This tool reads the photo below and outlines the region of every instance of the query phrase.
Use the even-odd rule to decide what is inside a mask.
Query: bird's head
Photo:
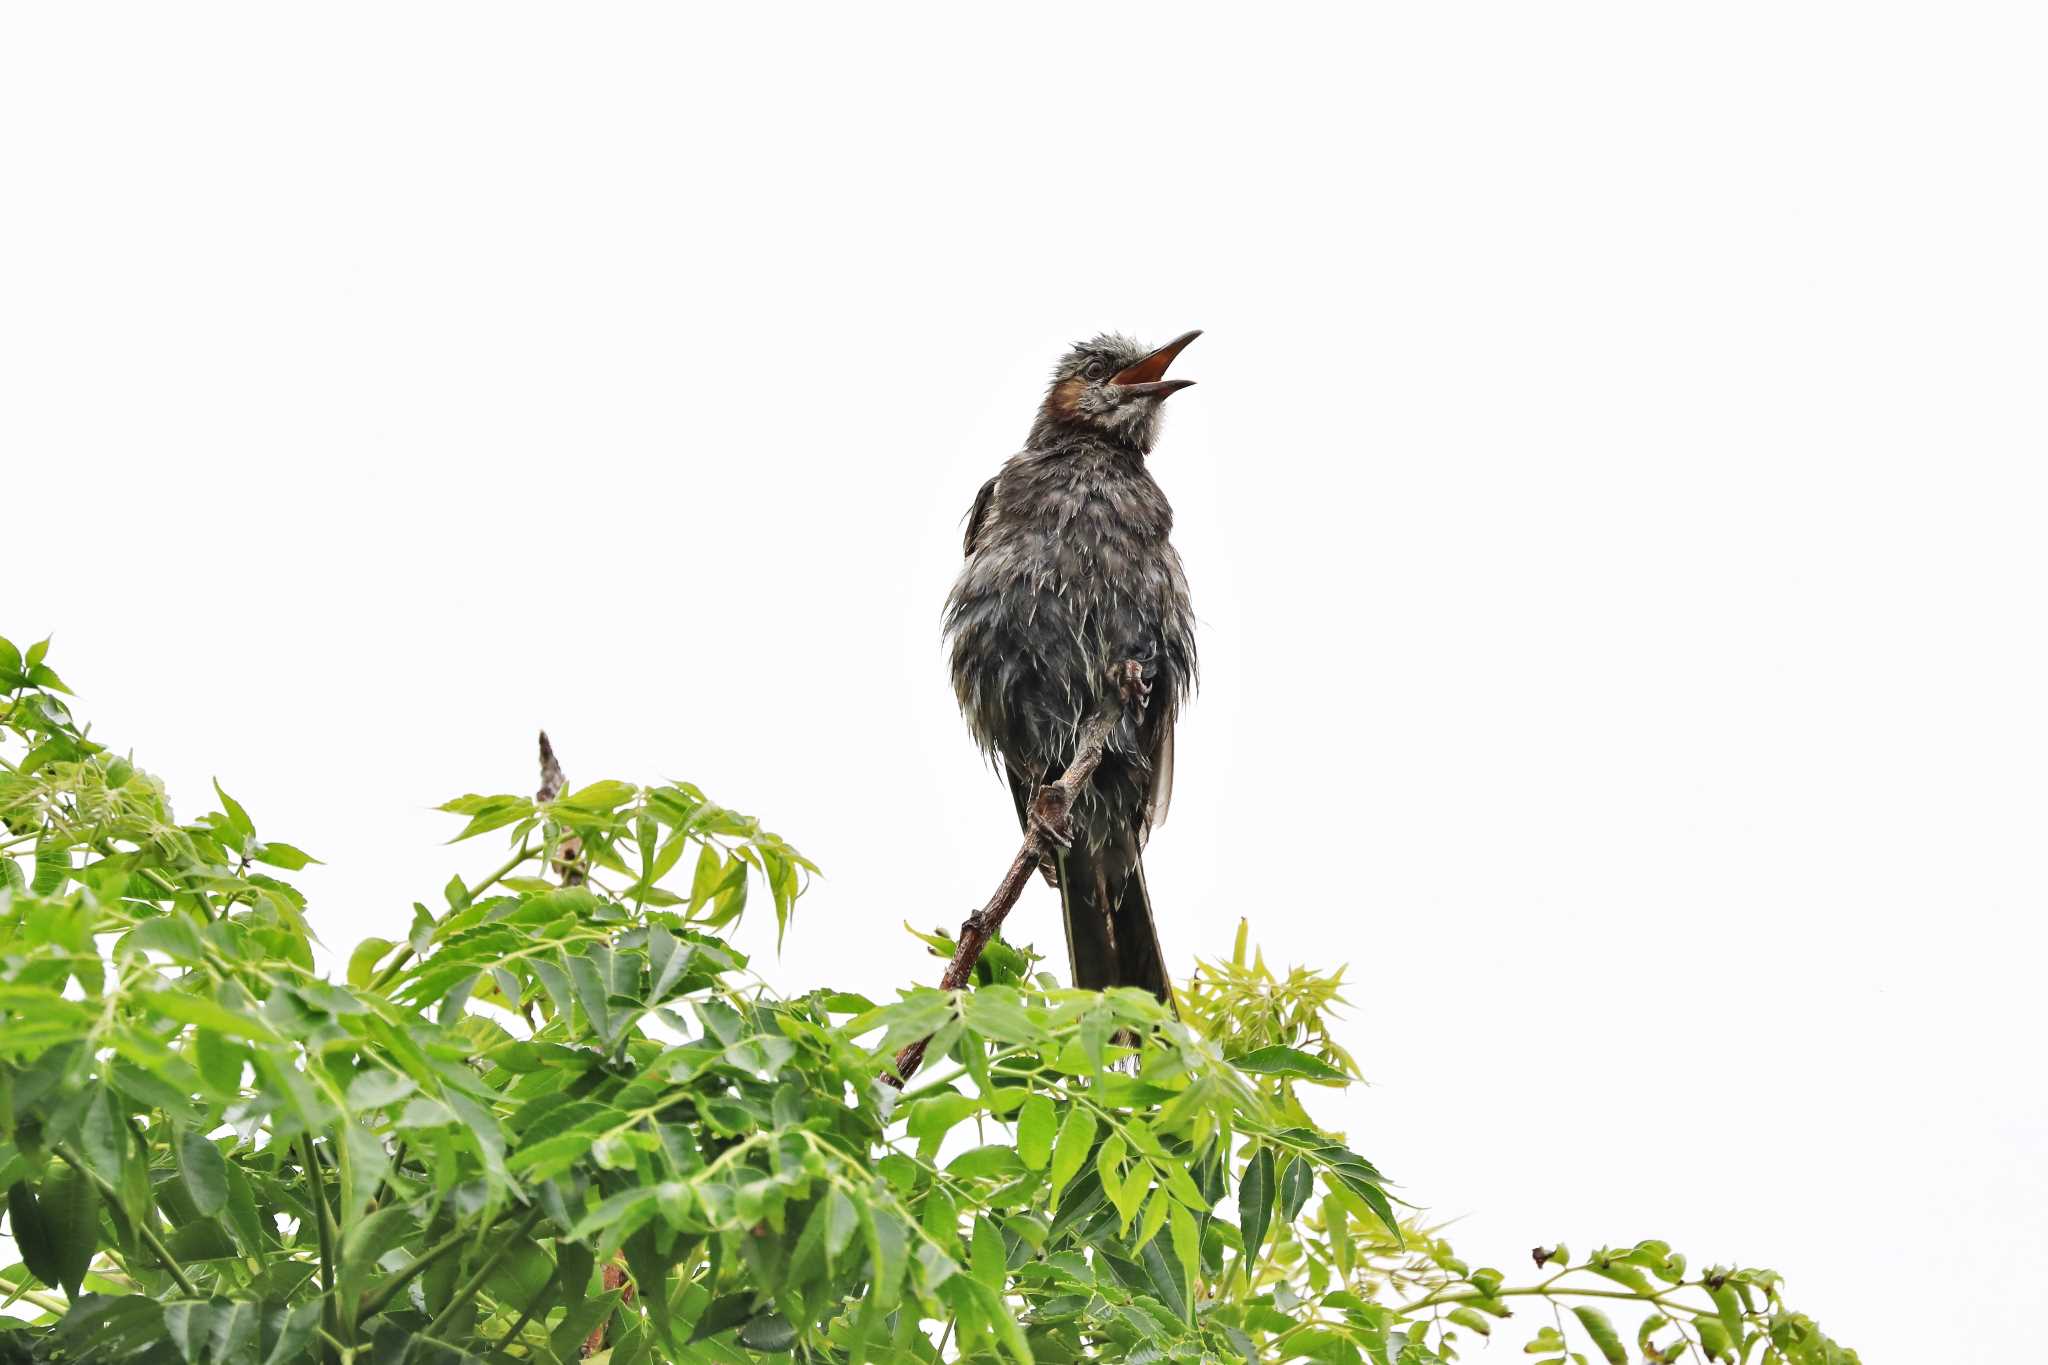
[[[1192,384],[1193,380],[1164,378],[1164,374],[1181,350],[1202,333],[1193,330],[1160,347],[1149,351],[1126,336],[1107,333],[1075,346],[1059,361],[1033,430],[1034,439],[1076,429],[1107,437],[1145,454],[1155,442],[1164,400],[1173,393]]]

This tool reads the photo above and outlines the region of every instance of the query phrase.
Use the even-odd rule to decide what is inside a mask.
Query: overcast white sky
[[[1016,841],[1008,798],[975,757],[945,684],[936,623],[974,489],[1021,440],[1048,366],[1069,340],[1109,327],[1157,340],[1200,326],[1154,467],[1173,501],[1202,624],[1203,688],[1182,729],[1177,801],[1148,858],[1170,956],[1222,953],[1241,914],[1275,961],[1352,964],[1350,1043],[1376,1086],[1329,1117],[1484,1259],[1525,1267],[1528,1246],[1667,1237],[1693,1256],[1776,1266],[1799,1304],[1872,1361],[2006,1361],[2035,1332],[2048,1263],[2048,1094],[2041,1060],[2048,721],[2044,21],[2032,6],[1464,6],[1404,14],[1167,6],[548,8],[494,5],[11,7],[0,22],[0,634],[41,637],[105,740],[129,746],[196,815],[216,774],[269,832],[329,859],[303,877],[331,948],[405,923],[408,901],[496,860],[429,807],[462,790],[531,790],[533,728],[550,727],[574,779],[687,777],[786,833],[826,868],[780,960],[754,924],[770,981],[882,992],[935,974],[899,922],[952,925],[989,890]],[[1053,897],[1033,887],[1012,926],[1060,955]]]

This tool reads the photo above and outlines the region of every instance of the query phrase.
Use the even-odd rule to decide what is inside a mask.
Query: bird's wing
[[[963,547],[964,555],[971,556],[975,550],[977,538],[992,504],[1000,477],[993,476],[980,488],[967,518]]]
[[[1174,716],[1170,707],[1159,716],[1150,755],[1151,767],[1151,783],[1139,830],[1139,847],[1143,847],[1154,827],[1164,822],[1170,805],[1174,775]]]

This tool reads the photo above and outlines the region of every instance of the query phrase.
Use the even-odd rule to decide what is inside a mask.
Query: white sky
[[[976,759],[945,685],[936,623],[974,489],[1020,441],[1049,364],[1068,341],[1108,326],[1157,340],[1200,326],[1154,467],[1174,503],[1202,624],[1204,689],[1183,723],[1177,803],[1148,860],[1170,956],[1222,953],[1241,914],[1274,960],[1352,964],[1350,1042],[1377,1086],[1331,1118],[1483,1258],[1525,1271],[1528,1246],[1667,1237],[1694,1257],[1774,1265],[1800,1305],[1872,1361],[2005,1361],[2032,1332],[2048,1267],[2040,978],[2048,751],[2043,370],[2048,293],[2041,14],[2025,6],[1467,6],[1396,15],[1157,6],[554,8],[489,6],[10,8],[0,23],[0,634],[42,636],[104,739],[130,745],[196,815],[216,774],[271,833],[330,859],[303,877],[331,948],[405,924],[407,902],[496,860],[497,844],[446,849],[448,795],[533,787],[532,729],[549,726],[575,779],[686,777],[782,830],[826,867],[770,980],[886,991],[936,974],[898,923],[953,924],[986,894],[1016,843],[1007,795]],[[1034,887],[1012,924],[1060,957],[1051,894]]]

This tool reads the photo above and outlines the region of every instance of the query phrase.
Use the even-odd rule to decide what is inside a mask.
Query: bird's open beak
[[[1192,330],[1180,336],[1114,375],[1109,382],[1131,396],[1149,396],[1162,398],[1191,385],[1195,381],[1182,379],[1166,380],[1162,377],[1180,352],[1201,334],[1200,330]]]

